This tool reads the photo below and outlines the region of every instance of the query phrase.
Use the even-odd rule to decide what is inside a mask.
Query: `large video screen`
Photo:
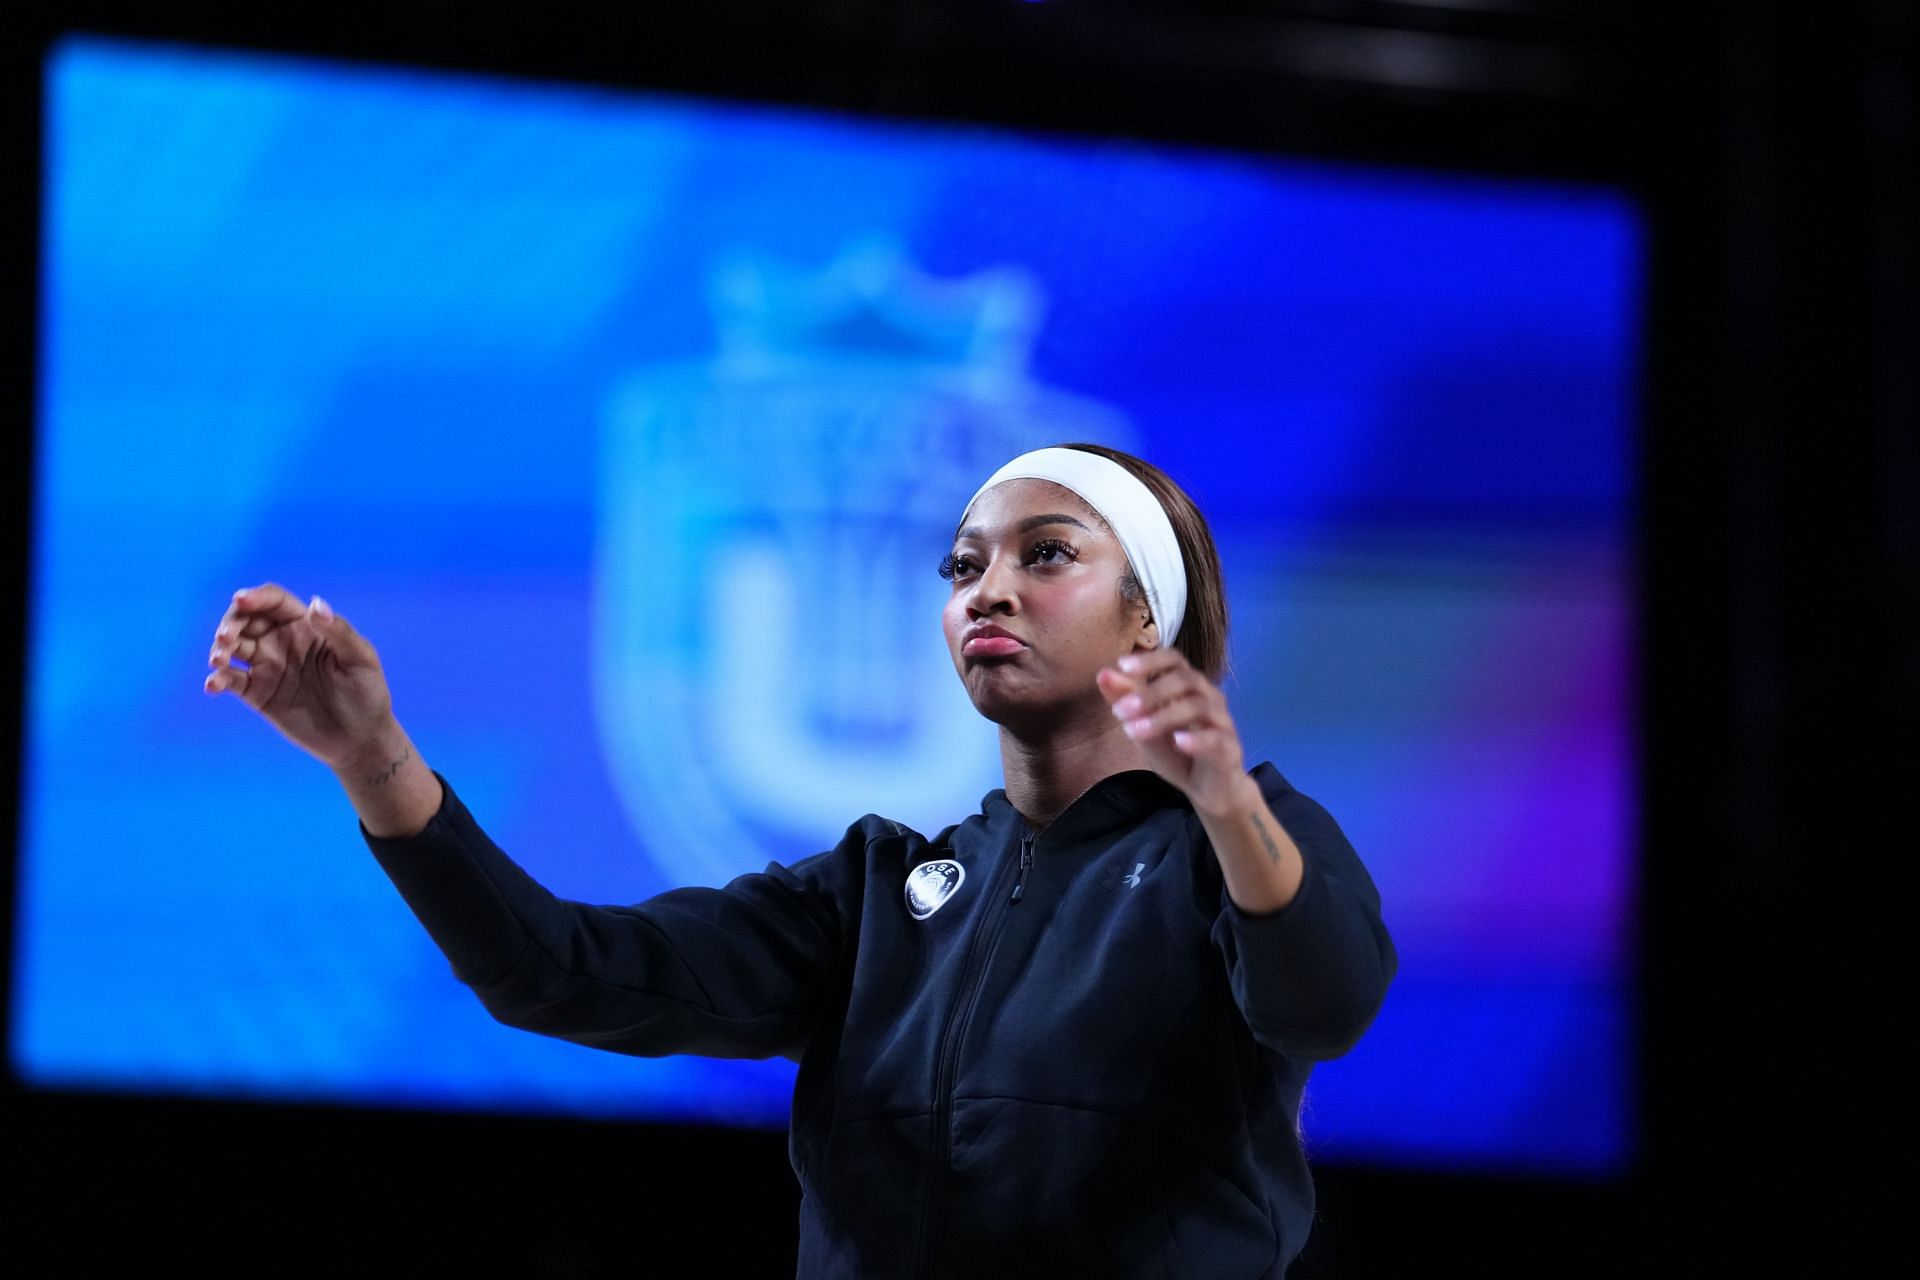
[[[235,587],[270,581],[325,598],[378,646],[402,723],[500,846],[560,895],[619,904],[818,853],[869,811],[931,833],[972,813],[1002,780],[995,728],[973,710],[946,654],[938,564],[967,496],[996,466],[1027,447],[1091,439],[1144,455],[1187,486],[1215,527],[1233,608],[1228,699],[1248,749],[1333,813],[1374,875],[1402,963],[1381,1015],[1353,1052],[1315,1068],[1302,1120],[1316,1162],[1593,1173],[1624,1169],[1635,1148],[1635,490],[1641,224],[1622,193],[1594,187],[1301,161],[1205,148],[91,38],[59,44],[46,62],[41,302],[10,1063],[34,1087],[785,1126],[795,1064],[607,1054],[499,1026],[458,982],[374,861],[334,777],[235,698],[202,691],[211,632]]]

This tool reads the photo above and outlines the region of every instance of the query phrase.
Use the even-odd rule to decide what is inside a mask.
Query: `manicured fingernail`
[[[1113,704],[1113,711],[1116,717],[1123,719],[1135,716],[1140,709],[1140,699],[1138,695],[1130,694]]]
[[[311,606],[316,614],[324,620],[329,620],[334,616],[330,607],[322,597],[315,595],[312,599]]]
[[[1150,718],[1140,718],[1127,722],[1125,729],[1129,736],[1138,737],[1148,732],[1151,724]]]
[[[1118,665],[1122,671],[1133,672],[1138,671],[1141,659],[1136,655],[1128,655],[1119,659]]]

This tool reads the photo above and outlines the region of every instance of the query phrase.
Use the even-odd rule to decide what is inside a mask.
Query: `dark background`
[[[1873,1073],[1908,990],[1890,961],[1901,935],[1895,873],[1920,847],[1903,800],[1920,767],[1920,472],[1914,375],[1920,356],[1914,5],[1900,1],[1812,6],[1580,0],[750,0],[654,3],[392,0],[376,9],[289,10],[221,1],[164,7],[74,2],[18,8],[3,51],[5,397],[11,430],[0,481],[0,737],[6,902],[12,904],[32,441],[40,57],[68,29],[1251,148],[1289,155],[1609,182],[1632,192],[1648,218],[1650,254],[1639,563],[1642,587],[1642,1162],[1618,1184],[1320,1168],[1321,1221],[1292,1277],[1628,1273],[1843,1274],[1890,1201],[1864,1152],[1903,1119]],[[199,1265],[218,1273],[412,1265],[541,1276],[648,1274],[792,1275],[797,1197],[782,1134],[33,1092],[7,1078],[5,1134],[17,1179],[4,1256],[51,1251],[58,1272],[114,1263]],[[103,565],[101,607],[139,619]]]

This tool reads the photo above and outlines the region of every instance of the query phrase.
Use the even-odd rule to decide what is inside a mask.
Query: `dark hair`
[[[1133,455],[1099,444],[1077,442],[1053,446],[1092,453],[1116,462],[1142,481],[1159,501],[1168,516],[1180,547],[1187,584],[1187,602],[1175,646],[1193,666],[1218,685],[1227,666],[1228,609],[1224,577],[1208,523],[1188,494],[1165,471]],[[1147,606],[1146,594],[1130,570],[1120,582],[1129,605]]]

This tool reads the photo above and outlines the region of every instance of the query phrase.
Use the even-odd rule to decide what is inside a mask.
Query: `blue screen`
[[[967,496],[1016,451],[1094,439],[1154,460],[1193,493],[1218,539],[1233,611],[1228,701],[1252,763],[1267,759],[1337,818],[1379,884],[1402,968],[1376,1023],[1353,1052],[1314,1070],[1303,1125],[1315,1161],[1493,1169],[1620,1170],[1634,1154],[1634,455],[1641,233],[1632,204],[1608,189],[1292,161],[1212,150],[83,38],[58,46],[47,63],[41,317],[11,1060],[27,1082],[60,1087],[784,1126],[793,1063],[613,1056],[498,1026],[458,982],[361,843],[353,810],[327,770],[234,698],[202,692],[211,632],[235,587],[270,581],[325,598],[378,646],[401,722],[498,843],[557,894],[620,903],[819,852],[870,810],[932,834],[1002,783],[996,735],[956,680],[939,624],[949,587],[933,571]]]

